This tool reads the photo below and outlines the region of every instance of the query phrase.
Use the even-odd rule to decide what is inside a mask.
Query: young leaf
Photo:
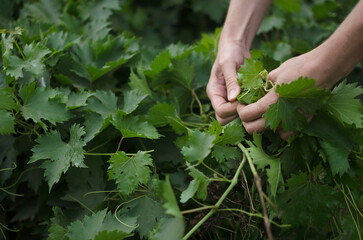
[[[309,79],[300,77],[299,79],[288,84],[277,85],[276,91],[279,95],[278,101],[267,109],[267,112],[263,115],[266,119],[266,126],[270,127],[275,132],[281,121],[282,125],[282,129],[285,131],[291,130],[292,131],[299,131],[307,126],[307,118],[304,114],[313,114],[316,110],[321,108],[326,102],[330,95],[326,90],[315,88],[314,87],[316,81],[313,79]]]
[[[0,109],[0,135],[3,134],[15,133],[14,125],[15,125],[14,117],[12,116],[10,112]]]
[[[281,170],[281,167],[280,160],[271,156],[267,155],[264,151],[262,147],[262,135],[254,134],[254,144],[250,143],[249,142],[250,148],[248,148],[248,149],[252,158],[254,163],[256,164],[258,169],[263,169],[268,166],[270,168],[266,170],[267,178],[268,176],[268,181],[270,184],[271,192],[272,196],[276,197],[276,194],[279,182],[283,182]]]
[[[129,79],[130,80],[129,85],[132,89],[137,90],[146,95],[152,98],[153,98],[153,96],[146,79],[145,75],[140,71],[141,73],[137,72],[140,73],[137,75],[131,68],[131,71]]]
[[[151,156],[145,152],[139,151],[136,155],[132,157],[128,157],[125,152],[119,152],[112,156],[109,160],[110,164],[108,172],[109,178],[115,180],[119,190],[124,196],[128,196],[132,193],[138,188],[139,184],[146,184],[150,178],[151,171],[149,166],[153,166]]]
[[[363,117],[362,110],[363,110],[362,103],[356,97],[363,94],[363,90],[361,86],[357,87],[357,83],[351,84],[347,84],[345,80],[338,85],[338,86],[333,89],[331,98],[330,98],[325,107],[330,114],[341,122],[349,125],[354,124],[358,128],[362,128],[363,121]]]
[[[39,75],[43,73],[45,66],[43,62],[45,60],[43,59],[47,54],[52,53],[48,49],[39,43],[35,44],[34,42],[29,45],[25,45],[23,52],[25,56],[25,59],[22,59],[14,55],[9,56],[9,58],[4,63],[4,69],[6,74],[18,79],[24,76],[23,71],[29,72],[35,75]]]
[[[76,167],[87,167],[83,162],[84,156],[84,152],[83,147],[85,146],[85,142],[82,139],[82,137],[85,133],[83,128],[76,124],[74,124],[70,129],[70,139],[68,143],[62,141],[59,131],[52,131],[43,135],[42,135],[35,140],[38,144],[32,148],[33,155],[30,159],[29,164],[40,160],[46,159],[40,167],[45,169],[44,174],[48,183],[50,191],[54,183],[58,182],[61,176],[61,174],[67,172],[68,168],[72,165]]]
[[[46,120],[55,125],[58,122],[63,122],[69,119],[71,115],[67,110],[66,106],[58,101],[53,99],[58,95],[62,93],[55,89],[43,88],[35,88],[35,83],[25,86],[19,91],[19,95],[23,101],[23,106],[20,108],[23,116],[26,120],[31,119],[37,123]]]
[[[180,197],[180,202],[183,203],[187,202],[187,201],[195,195],[196,195],[196,198],[200,199],[205,200],[207,196],[207,188],[208,184],[207,180],[208,178],[201,172],[194,168],[191,168],[190,174],[193,178],[188,187],[188,188],[183,191]]]
[[[109,91],[101,91],[99,90],[94,93],[93,97],[89,98],[88,101],[87,109],[100,114],[105,119],[109,117],[110,115],[114,115],[116,113],[117,109],[117,102],[118,100],[116,96],[113,92]]]
[[[198,161],[198,163],[202,162],[209,154],[214,144],[213,143],[216,137],[217,136],[211,135],[208,133],[198,131],[200,130],[196,130],[190,135],[189,136],[189,146],[184,146],[181,151],[181,152],[184,156],[186,160],[187,161],[191,163],[191,162]]]
[[[165,181],[163,185],[163,198],[164,198],[166,202],[162,206],[166,209],[166,213],[178,218],[182,219],[183,217],[181,213],[176,199],[171,185],[170,183],[169,176],[167,176]]]
[[[122,111],[127,114],[129,114],[134,111],[147,95],[146,95],[142,93],[137,90],[132,90],[124,93],[124,101]]]
[[[280,195],[278,196],[277,201],[278,205],[282,210],[282,219],[284,223],[288,223],[296,226],[300,225],[319,228],[330,220],[326,217],[331,215],[331,209],[335,206],[334,189],[333,189],[327,185],[318,185],[310,182],[306,173],[299,173],[299,175],[294,175],[289,179],[287,181],[286,185],[288,189]]]
[[[245,61],[244,65],[242,65],[238,72],[239,76],[238,75],[238,80],[241,87],[247,89],[252,88],[258,88],[262,86],[263,86],[263,80],[260,78],[259,73],[264,70],[262,63],[261,61],[246,58]]]
[[[116,238],[113,239],[120,239],[120,240],[133,235],[128,233],[131,231],[124,232],[125,226],[118,222],[116,218],[109,212],[108,213],[106,209],[95,213],[94,212],[91,216],[87,216],[82,219],[82,221],[78,220],[72,223],[68,228],[68,233],[65,235],[71,240],[79,240],[100,239],[98,240],[105,239],[102,237],[108,237],[112,236]]]
[[[155,127],[146,121],[141,120],[138,116],[133,116],[129,115],[125,116],[123,112],[118,111],[117,113],[110,122],[121,132],[124,138],[130,138],[137,137],[153,139],[158,139],[160,136],[157,131]]]

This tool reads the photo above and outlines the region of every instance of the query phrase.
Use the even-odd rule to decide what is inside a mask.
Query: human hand
[[[332,71],[328,71],[322,68],[323,64],[320,64],[319,59],[318,52],[313,50],[313,51],[307,53],[290,59],[284,62],[281,66],[270,72],[268,78],[273,82],[279,84],[292,82],[302,76],[316,79],[317,81],[316,85],[325,88],[329,88],[337,81],[330,76]],[[251,134],[254,132],[260,132],[265,130],[265,120],[262,116],[267,110],[271,104],[277,103],[278,95],[273,89],[263,97],[254,103],[247,105],[238,104],[237,111],[247,132]],[[284,132],[278,128],[281,138],[286,139],[293,134],[290,132]]]
[[[241,90],[237,81],[237,71],[244,61],[244,57],[250,57],[249,51],[243,45],[241,41],[233,40],[225,40],[221,39],[219,45],[218,53],[212,68],[208,85],[206,91],[209,98],[215,111],[217,121],[223,125],[224,125],[238,117],[237,110],[238,101],[235,101],[237,96]]]

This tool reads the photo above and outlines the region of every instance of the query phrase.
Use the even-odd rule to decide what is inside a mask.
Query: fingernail
[[[237,91],[234,89],[233,89],[229,91],[229,96],[228,97],[229,101],[235,100],[235,99],[237,96]]]

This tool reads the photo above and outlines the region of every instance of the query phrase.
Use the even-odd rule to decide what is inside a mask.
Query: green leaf
[[[223,128],[222,134],[217,134],[215,141],[214,139],[214,144],[221,144],[219,145],[226,144],[236,145],[239,143],[244,139],[245,133],[244,129],[240,120],[236,120],[238,121],[233,121],[228,124],[225,126]]]
[[[300,0],[278,0],[274,1],[274,5],[275,3],[278,7],[287,12],[294,12],[298,13],[300,12],[301,4]]]
[[[153,77],[155,76],[170,65],[171,63],[171,56],[169,50],[164,50],[166,51],[161,52],[152,62],[147,70],[145,70],[145,74],[151,77]]]
[[[153,139],[158,139],[160,136],[157,131],[155,127],[146,121],[141,120],[138,116],[133,116],[129,115],[125,116],[123,112],[118,111],[117,113],[110,122],[119,130],[120,130],[124,138],[130,138],[137,137]]]
[[[121,211],[122,216],[137,217],[137,223],[138,227],[136,229],[142,239],[148,236],[149,232],[153,230],[158,224],[163,216],[165,216],[163,207],[162,207],[161,203],[147,196],[140,198],[128,203],[126,203]]]
[[[162,218],[159,225],[150,235],[148,239],[153,240],[179,240],[183,238],[184,234],[185,225],[183,219],[181,218],[175,217],[171,217],[173,218]]]
[[[147,95],[144,94],[137,90],[132,90],[124,93],[124,101],[122,111],[127,114],[128,114],[134,111]]]
[[[130,80],[129,85],[132,89],[137,90],[146,95],[152,98],[153,98],[151,90],[148,84],[144,74],[142,72],[137,75],[136,72],[135,74],[131,68],[131,71],[129,79]]]
[[[26,44],[23,50],[25,56],[25,60],[22,59],[14,55],[12,55],[8,58],[8,62],[4,62],[4,69],[6,74],[11,76],[17,79],[21,78],[24,76],[23,72],[26,71],[37,76],[41,75],[45,69],[44,60],[43,58],[48,54],[52,52],[49,50],[40,43],[34,44],[36,43],[31,43],[30,45]]]
[[[246,89],[253,88],[251,89],[263,87],[263,81],[259,75],[260,72],[264,70],[263,66],[261,62],[257,60],[251,59],[246,58],[244,63],[238,71],[238,81],[241,87]]]
[[[191,198],[195,195],[197,199],[205,200],[207,196],[207,194],[208,178],[201,172],[194,168],[191,168],[190,174],[193,178],[193,179],[189,184],[187,188],[182,193],[180,197],[180,201],[181,203],[185,203]]]
[[[182,213],[181,215],[180,210],[171,185],[170,182],[169,177],[167,174],[166,179],[163,185],[163,198],[164,198],[166,202],[162,206],[166,209],[166,213],[181,219],[183,218]]]
[[[241,152],[238,148],[225,145],[222,145],[216,144],[213,148],[212,156],[216,159],[218,163],[222,163],[226,161],[235,160],[239,159],[242,157],[242,153]]]
[[[0,135],[3,134],[15,133],[14,125],[15,125],[14,117],[12,116],[10,112],[0,109]]]
[[[191,162],[198,161],[198,163],[202,162],[209,154],[214,144],[213,143],[216,137],[216,136],[208,134],[210,133],[201,132],[198,130],[194,130],[193,133],[189,135],[189,142],[188,146],[184,146],[181,151],[181,152],[184,156],[186,160],[186,161]]]
[[[278,206],[282,209],[282,219],[283,223],[291,224],[294,226],[302,225],[303,226],[316,228],[320,229],[325,223],[329,222],[329,218],[326,216],[331,216],[332,212],[331,211],[335,204],[334,189],[326,185],[318,185],[310,182],[306,173],[301,173],[298,175],[294,175],[289,179],[287,181],[286,185],[288,189],[277,197]]]
[[[260,169],[265,169],[265,167],[269,166],[269,167],[266,171],[266,172],[270,186],[272,196],[276,197],[277,187],[278,189],[278,184],[283,181],[282,177],[280,160],[271,156],[267,155],[264,151],[262,147],[262,135],[256,134],[253,135],[254,139],[254,144],[250,143],[249,144],[250,147],[248,149],[253,160],[253,163],[256,164],[257,168]]]
[[[90,141],[91,140],[105,128],[109,125],[109,122],[104,120],[102,116],[96,113],[89,113],[85,115],[84,114],[85,123],[84,121],[85,131],[86,133],[84,137],[84,140],[86,143]]]
[[[94,93],[93,97],[89,98],[87,108],[92,111],[100,114],[105,119],[109,117],[110,116],[115,114],[117,110],[117,102],[118,100],[115,94],[111,91],[101,91],[99,90]]]
[[[322,148],[326,156],[328,161],[333,175],[338,174],[341,176],[346,172],[347,172],[350,166],[349,167],[348,157],[350,152],[348,149],[342,148],[333,144],[329,142],[324,141],[320,141],[320,145]]]
[[[69,119],[71,115],[67,110],[66,106],[55,99],[59,95],[62,93],[56,89],[42,88],[35,88],[35,83],[25,86],[19,91],[19,95],[23,101],[23,106],[20,108],[23,116],[26,120],[31,119],[36,123],[42,122],[42,120],[46,120],[55,125],[58,122],[63,122]]]
[[[42,0],[39,1],[34,3],[26,6],[29,12],[29,15],[35,19],[47,24],[52,24],[57,25],[61,23],[61,6],[60,2],[56,1]]]
[[[0,109],[8,110],[17,109],[17,104],[14,100],[14,90],[8,87],[4,87],[6,88],[0,88]]]
[[[84,157],[84,152],[83,147],[85,146],[85,142],[81,138],[85,133],[83,128],[76,124],[74,124],[70,129],[70,138],[68,143],[62,141],[59,131],[52,131],[40,136],[35,140],[39,144],[32,148],[33,155],[30,159],[29,164],[40,160],[46,159],[45,160],[40,167],[46,170],[45,171],[44,174],[49,185],[50,191],[53,185],[53,184],[59,181],[61,174],[67,172],[68,168],[72,165],[76,167],[86,167],[83,161]]]
[[[191,90],[191,83],[195,76],[195,72],[194,67],[187,59],[173,59],[172,61],[172,65],[173,67],[171,71],[171,80],[172,80],[180,84],[186,88]]]
[[[47,240],[62,240],[69,239],[65,237],[66,232],[67,233],[66,229],[61,226],[57,224],[52,224],[50,228],[48,229],[49,233]]]
[[[362,111],[363,109],[361,101],[355,97],[363,94],[363,90],[361,86],[357,86],[357,83],[351,84],[347,84],[345,80],[333,89],[331,97],[324,108],[334,117],[338,120],[343,123],[350,124],[348,125],[354,124],[358,128],[362,128],[363,122],[363,116]]]
[[[82,92],[71,92],[68,97],[67,103],[67,107],[70,109],[74,109],[80,107],[86,106],[87,105],[86,103],[89,97],[93,96],[93,93],[84,91],[80,91]]]
[[[259,34],[263,32],[268,32],[274,29],[281,29],[285,21],[285,18],[282,17],[277,15],[269,15],[271,16],[266,16],[263,20],[258,30],[257,34]]]
[[[123,34],[111,39],[110,34],[107,39],[89,41],[85,44],[76,47],[74,51],[73,58],[76,63],[71,71],[75,72],[78,75],[87,79],[92,82],[98,79],[102,76],[107,73],[126,62],[135,55],[138,49],[137,41],[132,38],[128,38]]]
[[[145,152],[138,151],[136,155],[132,157],[128,157],[125,152],[119,152],[112,156],[109,160],[110,164],[108,172],[109,178],[115,180],[119,190],[124,196],[128,196],[132,193],[138,188],[139,184],[146,184],[150,178],[151,171],[149,166],[153,167],[151,156]]]
[[[269,107],[267,111],[263,116],[266,117],[266,126],[268,126],[275,131],[281,122],[284,131],[297,131],[301,130],[307,126],[307,117],[298,110],[300,110],[306,114],[312,114],[323,106],[329,98],[329,93],[325,90],[314,87],[316,81],[313,79],[309,79],[300,77],[299,79],[288,84],[277,85],[276,91],[279,95],[278,101]]]
[[[75,34],[70,33],[61,31],[57,31],[47,36],[46,41],[46,46],[54,51],[63,51],[70,47],[79,42],[80,38],[80,36]]]
[[[84,4],[82,4],[78,5],[78,9],[80,14],[81,19],[84,21],[88,19],[106,20],[111,16],[112,12],[112,10],[119,10],[120,6],[119,1],[115,0],[97,0],[99,1],[94,1],[84,2]]]
[[[110,239],[111,236],[115,236],[116,238],[121,240],[127,237],[133,235],[122,231],[126,227],[117,220],[112,214],[105,209],[96,213],[94,213],[90,216],[85,216],[82,221],[78,220],[72,223],[68,228],[68,233],[65,235],[71,240],[83,240],[96,239],[100,240],[104,238],[101,237],[106,237]]]

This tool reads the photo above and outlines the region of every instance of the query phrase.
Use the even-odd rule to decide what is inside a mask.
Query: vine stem
[[[247,158],[252,174],[253,174],[256,185],[259,195],[262,207],[264,219],[264,223],[267,235],[269,240],[273,240],[273,236],[271,231],[271,227],[264,199],[264,194],[262,190],[261,179],[258,174],[256,169],[254,165],[251,157],[249,154],[248,150],[240,143],[239,142],[238,146],[242,151]]]
[[[205,115],[203,109],[203,107],[195,91],[193,90],[191,90],[192,93],[199,106],[200,110],[200,115],[203,116]]]
[[[240,164],[229,186],[225,192],[223,194],[215,205],[210,207],[211,208],[212,208],[208,213],[207,215],[206,215],[183,237],[183,240],[187,240],[206,220],[215,213],[221,204],[234,187],[237,184],[238,180],[239,173],[240,173],[246,161],[246,156],[244,155],[243,159]]]

